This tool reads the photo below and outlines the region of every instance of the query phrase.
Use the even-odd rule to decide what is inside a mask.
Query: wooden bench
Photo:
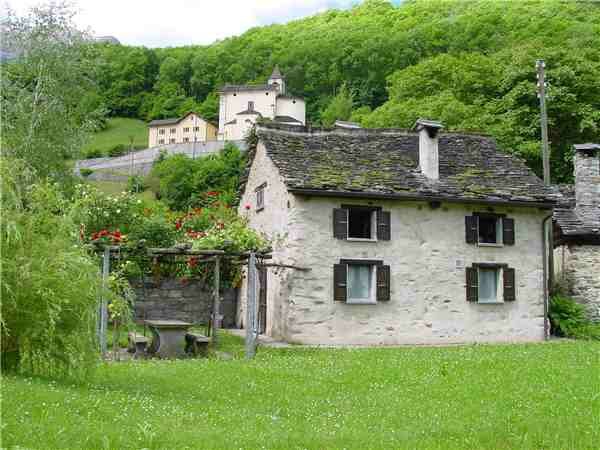
[[[185,338],[186,345],[185,348],[186,353],[196,356],[207,356],[208,352],[208,346],[210,342],[210,338],[199,333],[187,332]]]
[[[130,353],[134,353],[134,358],[137,358],[145,356],[147,347],[150,340],[149,338],[137,333],[133,332],[128,332],[128,350]]]

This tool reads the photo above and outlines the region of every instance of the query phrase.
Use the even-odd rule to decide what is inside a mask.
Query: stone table
[[[175,320],[146,320],[145,323],[149,326],[154,338],[148,352],[161,358],[173,358],[185,356],[184,350],[185,336],[187,331],[192,325],[191,323]]]

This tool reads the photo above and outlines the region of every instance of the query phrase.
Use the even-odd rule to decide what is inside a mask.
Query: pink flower
[[[246,204],[245,207],[246,210],[250,210],[251,208],[250,204]]]

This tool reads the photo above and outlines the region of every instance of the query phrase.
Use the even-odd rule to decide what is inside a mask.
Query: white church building
[[[217,140],[242,140],[258,118],[267,118],[279,123],[290,125],[305,125],[305,104],[304,99],[286,94],[286,88],[285,79],[276,65],[266,84],[232,85],[226,85],[220,90],[219,123]]]

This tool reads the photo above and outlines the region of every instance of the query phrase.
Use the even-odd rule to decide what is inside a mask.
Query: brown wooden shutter
[[[467,267],[466,270],[466,298],[468,302],[478,302],[478,269],[475,267],[471,268]]]
[[[391,239],[391,230],[390,226],[391,218],[390,212],[388,211],[377,210],[377,239],[387,241]]]
[[[386,265],[381,265],[376,267],[377,285],[376,297],[377,301],[390,301],[390,266]]]
[[[503,245],[515,245],[515,236],[514,219],[510,218],[502,218],[503,238]]]
[[[503,270],[503,282],[504,300],[505,302],[512,301],[516,301],[515,277],[515,269],[505,267]]]
[[[466,242],[470,244],[476,244],[478,241],[478,216],[465,216],[465,222]]]
[[[334,301],[346,302],[347,296],[347,264],[335,264],[334,267]]]
[[[348,209],[339,208],[333,209],[333,233],[335,238],[340,239],[347,239],[348,213]]]

